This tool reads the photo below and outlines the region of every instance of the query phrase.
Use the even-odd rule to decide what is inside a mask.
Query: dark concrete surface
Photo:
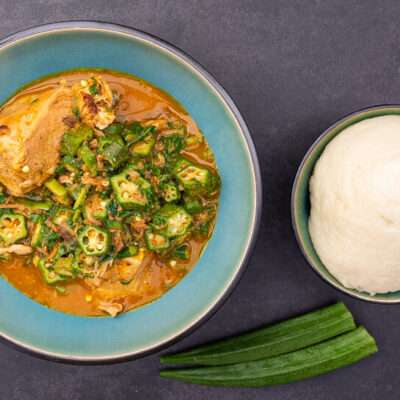
[[[399,334],[400,306],[385,306],[365,303],[342,295],[322,282],[310,269],[300,254],[291,229],[290,214],[290,191],[296,169],[304,153],[316,137],[335,120],[352,111],[366,106],[383,103],[400,103],[400,1],[354,0],[273,0],[171,1],[85,0],[0,0],[0,35],[4,36],[33,25],[68,19],[99,19],[133,26],[164,38],[182,48],[202,63],[228,90],[249,124],[259,155],[264,183],[264,207],[259,240],[247,270],[234,293],[216,315],[193,334],[174,346],[176,350],[251,328],[342,299],[353,311],[359,323],[364,324],[375,336],[380,347],[379,354],[358,364],[324,376],[290,385],[258,390],[213,389],[166,381],[158,378],[158,354],[135,361],[106,366],[74,366],[53,363],[37,359],[0,344],[0,400],[96,400],[109,399],[184,400],[311,399],[315,400],[398,399],[400,394],[400,339]]]

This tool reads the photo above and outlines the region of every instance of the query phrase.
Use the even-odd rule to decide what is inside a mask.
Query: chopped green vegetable
[[[88,187],[87,186],[83,186],[80,190],[78,195],[73,206],[74,211],[75,210],[82,206],[85,202],[88,191]]]
[[[208,169],[196,166],[190,161],[182,157],[177,163],[174,169],[174,171],[176,178],[183,187],[189,192],[193,192],[195,193],[205,191],[207,192],[213,190],[215,183],[211,173]]]
[[[112,143],[105,147],[102,153],[105,161],[109,164],[112,169],[116,169],[128,160],[129,156],[128,148],[124,145],[117,143]]]
[[[184,201],[184,205],[186,210],[191,214],[196,214],[202,212],[203,210],[204,209],[200,200],[196,198],[190,197],[185,196]]]
[[[182,260],[186,260],[190,259],[190,246],[187,244],[183,244],[179,246],[178,246],[173,253],[173,257],[178,258]]]
[[[38,262],[38,267],[41,273],[43,278],[47,284],[52,285],[56,284],[65,280],[65,278],[57,274],[54,270],[47,267],[44,260],[42,259]]]
[[[208,236],[210,232],[210,221],[205,221],[198,223],[193,229],[193,235],[200,238],[204,238]]]
[[[170,204],[167,204],[160,209],[155,215],[152,222],[153,227],[158,233],[163,234],[169,238],[175,237],[183,235],[187,233],[192,223],[192,217],[185,211],[183,207],[178,206]]]
[[[67,291],[66,287],[57,285],[53,288],[57,291],[56,292],[62,295],[66,294],[67,292]]]
[[[67,256],[58,258],[54,265],[54,271],[59,275],[66,278],[74,276],[73,275],[73,266],[74,258],[71,254]]]
[[[98,94],[98,87],[97,82],[95,78],[92,78],[93,83],[89,86],[89,93],[93,96],[97,94]]]
[[[108,129],[105,136],[100,137],[99,142],[99,146],[98,150],[111,169],[113,170],[119,167],[128,160],[129,154],[128,149],[125,143],[120,134],[119,124],[115,124],[113,129]]]
[[[145,236],[146,244],[149,250],[157,252],[160,251],[167,249],[170,247],[170,243],[169,239],[165,236],[157,233],[152,232],[150,229],[145,232]]]
[[[113,216],[116,216],[118,212],[118,202],[113,199],[114,200],[110,200],[106,206],[107,211]]]
[[[56,180],[56,179],[52,178],[47,181],[46,181],[44,185],[50,192],[54,194],[55,197],[54,197],[56,201],[64,205],[70,205],[70,198],[69,198],[67,189],[60,183]]]
[[[121,135],[125,128],[125,125],[121,123],[115,122],[104,129],[104,132],[108,135]]]
[[[333,339],[291,353],[251,362],[223,366],[165,370],[160,373],[161,377],[175,379],[187,382],[215,386],[238,387],[265,387],[278,384],[285,384],[320,375],[354,363],[378,351],[375,341],[362,326],[350,332],[343,334]]]
[[[108,210],[108,206],[110,205],[110,200],[101,198],[99,194],[92,194],[86,201],[84,208],[84,212],[85,218],[89,220],[89,221],[94,220],[102,220],[106,219]]]
[[[126,247],[117,254],[116,258],[119,259],[135,256],[138,254],[138,246],[133,245],[129,245],[131,246]]]
[[[174,135],[163,136],[162,138],[162,142],[164,146],[164,151],[167,156],[176,155],[180,153],[180,152],[184,147],[184,138],[182,135],[178,135],[174,134]]]
[[[77,208],[76,210],[75,208],[72,218],[72,223],[73,225],[77,224],[80,219],[82,212],[81,208]]]
[[[44,222],[40,219],[34,226],[34,227],[31,239],[31,246],[35,248],[36,247],[41,247],[43,243],[46,230]]]
[[[74,156],[77,152],[82,143],[86,140],[90,140],[93,135],[93,130],[89,127],[85,125],[81,125],[77,128],[69,131],[64,134],[61,144],[61,154],[66,155]]]
[[[79,172],[81,165],[80,161],[78,160],[74,157],[70,155],[66,155],[62,158],[61,163],[61,165],[67,170],[70,172],[74,172],[75,173]]]
[[[60,240],[60,236],[58,233],[51,230],[45,225],[44,226],[44,230],[42,243],[41,243],[40,247],[47,247],[50,252],[58,242],[59,238]]]
[[[56,196],[56,197],[61,198],[67,197],[68,193],[66,188],[54,178],[48,179],[45,183],[46,188]]]
[[[86,255],[92,256],[96,256],[105,255],[110,249],[111,241],[110,234],[105,230],[96,226],[91,226],[89,225],[82,228],[78,235],[78,242],[81,248]]]
[[[113,220],[109,220],[108,218],[105,222],[107,229],[112,230],[121,230],[123,229],[123,225],[121,221]]]
[[[6,212],[0,216],[0,237],[7,245],[12,244],[26,237],[28,233],[26,224],[26,220],[24,216],[20,214]]]
[[[98,149],[100,153],[103,153],[106,148],[110,145],[114,143],[124,146],[125,144],[124,140],[123,139],[120,134],[119,134],[115,132],[113,133],[108,133],[107,135],[99,137],[99,145]]]
[[[162,195],[165,201],[169,203],[170,202],[175,202],[179,200],[180,198],[180,193],[178,189],[177,185],[172,182],[168,182],[166,183],[161,185],[161,189]]]
[[[126,142],[130,145],[135,143],[143,139],[148,135],[155,132],[155,127],[153,126],[149,126],[143,127],[140,123],[135,121],[127,126],[125,128],[122,134],[123,134],[124,137]]]
[[[135,143],[130,149],[133,154],[142,157],[148,156],[153,148],[155,144],[155,140],[153,136],[151,135],[147,135],[144,139],[140,141]]]
[[[52,220],[55,225],[62,227],[67,227],[72,225],[72,223],[73,211],[67,208],[60,207],[55,210]]]
[[[25,198],[16,198],[14,203],[22,205],[31,210],[42,210],[49,211],[53,204],[49,201],[46,200],[42,201],[38,201]]]
[[[82,144],[79,149],[78,152],[78,156],[83,162],[86,167],[89,171],[92,176],[98,175],[97,174],[97,162],[95,153],[90,149],[88,145],[84,144]]]
[[[120,205],[126,209],[141,208],[145,207],[148,204],[151,193],[151,186],[149,182],[141,177],[139,173],[135,169],[128,167],[118,175],[114,175],[110,180],[117,200]]]

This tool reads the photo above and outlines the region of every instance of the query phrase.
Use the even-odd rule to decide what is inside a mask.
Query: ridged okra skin
[[[165,370],[160,373],[161,377],[170,378],[187,382],[211,386],[244,387],[265,387],[280,384],[285,384],[320,375],[354,363],[378,351],[375,341],[362,326],[356,329],[332,339],[294,352],[247,363],[240,363],[226,366]]]
[[[351,313],[343,303],[338,303],[333,305],[257,330],[249,333],[200,347],[190,351],[162,357],[160,361],[164,364],[207,365],[222,365],[242,362],[253,361],[298,350],[342,334],[356,328],[354,320]]]

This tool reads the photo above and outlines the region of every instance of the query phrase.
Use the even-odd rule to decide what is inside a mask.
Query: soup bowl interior
[[[170,342],[193,328],[216,308],[231,290],[241,273],[255,238],[260,213],[261,187],[257,159],[247,128],[231,99],[207,72],[177,49],[149,35],[127,28],[108,24],[85,22],[74,22],[48,25],[22,32],[0,42],[0,77],[1,85],[0,100],[1,104],[23,85],[49,74],[76,68],[105,68],[133,74],[166,91],[180,102],[196,121],[214,152],[222,181],[220,204],[214,233],[198,264],[180,283],[157,301],[114,318],[89,318],[72,316],[49,309],[33,301],[16,290],[4,280],[0,280],[0,335],[22,348],[41,356],[74,362],[103,362],[119,360],[144,354]]]
[[[292,221],[295,234],[301,250],[306,259],[315,272],[327,282],[337,289],[347,294],[360,299],[372,302],[387,303],[396,303],[400,302],[400,291],[373,295],[367,293],[344,287],[327,269],[321,261],[313,246],[309,230],[310,201],[309,198],[309,181],[314,169],[315,165],[328,143],[341,132],[348,127],[363,120],[370,118],[387,115],[400,115],[400,106],[396,105],[387,105],[373,107],[353,113],[339,121],[324,132],[313,144],[305,156],[298,170],[292,190]]]

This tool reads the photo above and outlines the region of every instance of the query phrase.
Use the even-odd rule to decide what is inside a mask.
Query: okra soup
[[[53,309],[81,316],[114,316],[155,300],[180,281],[198,260],[214,229],[220,189],[220,180],[212,151],[194,121],[182,107],[166,93],[135,77],[106,70],[78,70],[44,78],[25,87],[0,108],[0,271],[2,276],[16,288],[36,301]]]

